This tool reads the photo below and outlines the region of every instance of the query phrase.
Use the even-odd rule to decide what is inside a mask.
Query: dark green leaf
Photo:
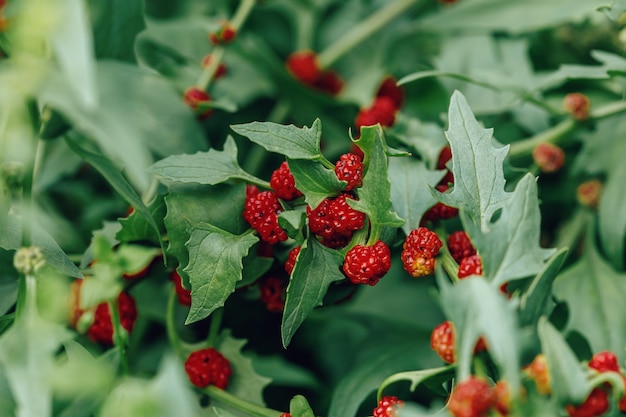
[[[244,171],[239,165],[237,161],[237,147],[233,138],[230,135],[225,142],[223,151],[219,151],[212,149],[207,152],[201,152],[191,155],[174,155],[157,162],[150,167],[149,171],[168,180],[185,183],[194,183],[214,185],[235,178],[254,183],[265,182]]]
[[[380,125],[361,127],[361,138],[355,142],[363,151],[365,155],[364,162],[366,171],[363,177],[363,185],[358,190],[359,201],[348,199],[348,204],[355,209],[367,214],[371,223],[377,227],[385,226],[394,227],[401,227],[405,221],[393,211],[391,199],[391,187],[388,175],[387,148]]]
[[[207,318],[216,308],[222,307],[229,295],[235,291],[236,283],[242,279],[243,258],[247,255],[249,248],[259,241],[257,237],[251,234],[235,235],[207,223],[190,224],[190,238],[186,245],[189,251],[189,263],[184,269],[189,275],[192,293],[192,304],[186,322],[188,324]]]
[[[135,62],[134,43],[136,35],[146,27],[143,16],[144,0],[117,0],[102,2],[95,0],[90,0],[89,3],[94,31],[95,52],[99,59],[108,58],[117,59],[131,62]]]
[[[308,127],[299,128],[293,125],[283,125],[270,122],[253,122],[244,124],[240,124],[231,126],[232,130],[237,133],[248,138],[253,142],[257,143],[268,151],[282,154],[289,158],[296,159],[307,159],[311,160],[323,158],[320,151],[321,127],[321,122],[317,118],[309,129]]]
[[[620,164],[614,170],[610,172],[602,193],[599,205],[599,226],[598,230],[600,237],[600,241],[605,254],[616,270],[623,270],[624,266],[624,258],[626,227],[626,213],[623,212],[626,205],[626,191],[624,185],[626,178],[626,164]]]
[[[18,287],[18,274],[13,265],[14,250],[9,250],[9,251],[0,249],[0,315],[3,315],[7,313],[15,303],[17,299]]]
[[[291,417],[316,417],[308,402],[304,396],[300,395],[296,395],[291,399],[289,409]]]
[[[589,391],[586,380],[586,376],[578,360],[564,338],[545,317],[539,319],[537,331],[541,342],[542,351],[546,357],[551,382],[550,383],[553,394],[561,405],[581,403],[585,399]]]
[[[304,194],[306,202],[314,209],[321,201],[330,196],[334,196],[344,189],[347,183],[338,179],[334,171],[325,167],[317,161],[313,161],[300,159],[290,159],[288,162],[290,170],[294,177],[297,189]]]
[[[237,287],[242,287],[253,283],[270,269],[274,262],[274,258],[259,256],[253,251],[249,251],[248,255],[243,258],[243,269],[242,280],[238,283]]]
[[[153,200],[147,206],[151,214],[151,218],[159,222],[158,224],[160,233],[156,233],[149,219],[135,210],[127,217],[118,219],[121,228],[115,236],[117,240],[124,242],[141,241],[150,241],[154,243],[159,244],[161,236],[166,234],[165,228],[162,222],[166,214],[166,207],[163,194],[157,194]]]
[[[312,234],[302,246],[287,289],[287,294],[281,327],[282,341],[284,347],[288,346],[292,337],[305,319],[315,307],[321,305],[329,285],[333,282],[346,279],[340,269],[343,263],[343,256],[335,250],[327,248],[317,241]]]
[[[428,170],[422,161],[412,158],[392,158],[389,162],[389,166],[388,171],[391,184],[391,198],[393,207],[405,221],[402,228],[407,235],[414,229],[418,228],[422,217],[425,212],[437,202],[430,191],[429,185],[434,187],[441,180],[444,175],[445,171],[432,171]]]

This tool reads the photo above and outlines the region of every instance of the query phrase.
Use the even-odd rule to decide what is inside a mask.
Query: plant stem
[[[358,45],[381,29],[397,17],[418,3],[421,0],[396,0],[382,8],[356,25],[349,32],[332,44],[318,54],[317,61],[319,66],[322,70],[330,67],[340,58],[352,50]]]
[[[211,318],[211,323],[208,338],[207,337],[209,347],[215,346],[219,333],[221,329],[223,314],[223,307],[217,309],[212,313]]]
[[[231,394],[228,392],[214,386],[209,386],[203,390],[209,397],[229,406],[236,408],[236,409],[257,417],[279,417],[283,412],[268,408],[249,402]]]
[[[168,301],[166,312],[166,330],[168,339],[177,356],[184,359],[184,353],[181,341],[180,340],[176,331],[175,318],[177,296],[174,288],[172,288],[169,296]]]
[[[113,326],[113,337],[114,343],[118,348],[120,352],[120,368],[122,375],[128,375],[129,371],[128,361],[126,349],[126,339],[123,332],[127,331],[122,327],[120,320],[119,312],[117,302],[110,301],[107,303],[110,313]]]
[[[572,216],[558,229],[556,238],[553,246],[557,248],[561,248],[565,247],[569,248],[567,256],[568,257],[572,256],[575,251],[575,247],[586,228],[586,226],[592,218],[591,211],[585,208],[579,207],[574,212]]]

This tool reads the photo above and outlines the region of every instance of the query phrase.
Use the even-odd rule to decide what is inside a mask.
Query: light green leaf
[[[541,343],[542,351],[545,355],[550,376],[552,392],[561,405],[580,403],[585,399],[589,392],[586,375],[574,353],[568,345],[564,338],[544,316],[538,322],[537,332]]]
[[[214,185],[235,178],[254,183],[263,183],[265,182],[249,174],[240,167],[237,161],[237,147],[233,138],[230,135],[225,142],[223,151],[219,151],[212,149],[207,152],[201,152],[191,155],[173,155],[157,162],[150,167],[149,171],[168,180],[184,183],[194,183]]]
[[[398,113],[396,122],[393,127],[386,131],[389,135],[395,138],[402,143],[418,154],[428,167],[432,168],[436,167],[441,150],[448,144],[441,126],[435,123],[428,122],[424,122],[414,117],[410,117],[402,113]]]
[[[321,121],[317,118],[309,129],[308,127],[299,128],[293,125],[283,125],[270,122],[253,122],[244,124],[240,124],[231,126],[232,130],[237,133],[248,138],[253,142],[258,144],[270,152],[274,152],[282,154],[291,159],[307,159],[311,160],[323,158],[320,151],[321,127]]]
[[[307,241],[303,244],[289,282],[281,327],[282,340],[283,346],[287,347],[296,331],[315,307],[321,305],[330,283],[346,279],[340,269],[343,262],[343,257],[338,251],[327,248],[317,241],[315,237],[311,235]]]
[[[386,226],[393,227],[401,227],[405,221],[393,211],[391,199],[391,187],[388,175],[388,164],[386,151],[387,147],[384,138],[381,125],[361,127],[361,138],[355,142],[363,151],[365,155],[364,159],[365,171],[363,178],[363,185],[358,190],[359,201],[348,199],[348,203],[351,207],[368,215],[369,219],[373,226],[378,227]]]
[[[454,375],[456,365],[452,364],[447,366],[437,368],[411,371],[397,373],[390,376],[380,385],[377,396],[379,400],[382,398],[385,388],[396,382],[408,380],[412,383],[409,388],[411,392],[414,392],[418,385],[422,383],[427,383],[434,389],[442,387],[443,383],[451,379]]]
[[[288,210],[281,212],[278,216],[278,222],[280,227],[285,230],[290,238],[296,238],[301,231],[303,226],[305,223],[306,215],[303,210]]]
[[[259,241],[257,237],[251,234],[235,235],[207,223],[197,223],[190,225],[190,238],[186,245],[189,251],[189,262],[184,270],[189,274],[192,292],[192,304],[186,322],[188,324],[207,318],[216,308],[222,307],[229,295],[235,291],[236,283],[242,279],[243,258],[247,255],[249,248]]]
[[[490,221],[495,211],[504,206],[510,197],[509,193],[504,191],[505,181],[502,165],[508,151],[508,146],[500,148],[495,148],[492,142],[492,135],[493,129],[484,129],[476,120],[465,98],[458,90],[452,94],[449,110],[449,129],[445,132],[451,146],[453,171],[456,180],[452,191],[444,194],[437,193],[438,198],[445,204],[465,211],[471,218],[475,225],[485,232],[489,231]]]
[[[600,241],[605,254],[616,270],[624,270],[624,258],[626,227],[626,213],[624,213],[624,207],[626,207],[626,191],[624,185],[626,178],[626,164],[620,164],[614,170],[610,172],[600,198],[598,218]]]
[[[596,10],[602,11],[613,20],[617,21],[626,11],[626,0],[611,0],[610,3],[601,6]]]
[[[289,159],[288,164],[291,172],[294,177],[297,189],[301,191],[305,197],[305,201],[313,208],[317,207],[325,198],[337,195],[340,191],[344,189],[347,183],[338,179],[334,171],[325,167],[317,161],[306,160],[302,159]]]
[[[316,417],[308,402],[304,396],[300,395],[295,395],[291,400],[289,409],[291,417]]]
[[[418,228],[423,214],[438,201],[432,195],[429,186],[434,186],[441,180],[446,171],[429,171],[423,161],[411,158],[392,158],[389,162],[389,166],[388,171],[391,184],[391,196],[393,207],[405,221],[402,228],[407,235],[414,229]]]

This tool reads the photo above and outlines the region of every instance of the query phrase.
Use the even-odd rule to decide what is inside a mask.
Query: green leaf
[[[379,400],[383,397],[384,390],[390,385],[396,382],[408,380],[412,383],[409,388],[411,392],[414,392],[418,385],[422,383],[429,383],[433,388],[437,387],[441,388],[442,384],[446,381],[450,380],[454,375],[456,365],[452,364],[447,366],[437,368],[413,371],[402,372],[389,376],[379,387],[377,396]]]
[[[145,3],[141,0],[116,0],[104,2],[93,0],[89,0],[90,14],[93,20],[95,51],[99,59],[108,58],[117,59],[131,62],[135,62],[134,43],[135,39],[139,32],[146,28],[143,15]]]
[[[614,352],[622,362],[625,358],[624,346],[626,346],[626,307],[622,301],[626,296],[626,274],[615,270],[603,259],[595,246],[593,228],[589,228],[585,242],[585,250],[582,257],[572,266],[560,274],[554,282],[554,295],[557,299],[567,303],[570,317],[567,326],[568,331],[577,331],[585,336],[593,352],[608,350]]]
[[[601,244],[605,254],[616,270],[624,270],[624,258],[626,227],[626,214],[623,209],[626,205],[626,191],[623,186],[626,179],[626,165],[620,164],[614,170],[610,172],[601,195],[598,211],[599,228],[598,229]]]
[[[437,270],[437,277],[440,284],[442,305],[448,319],[454,323],[456,331],[458,366],[457,372],[459,380],[463,380],[470,376],[474,347],[481,336],[485,338],[491,356],[502,371],[503,378],[507,380],[512,393],[517,393],[520,387],[518,328],[516,316],[514,308],[500,292],[483,278],[478,276],[466,278],[453,285],[445,283],[441,270]]]
[[[508,151],[508,146],[500,148],[495,148],[492,142],[492,135],[493,129],[483,129],[474,116],[465,98],[459,91],[455,91],[451,98],[448,115],[449,121],[449,128],[446,132],[452,151],[452,166],[454,175],[457,180],[451,192],[436,194],[444,204],[458,208],[468,213],[476,226],[480,227],[483,232],[488,232],[490,221],[495,211],[505,205],[510,196],[504,189],[505,181],[502,165]]]
[[[435,123],[424,122],[414,117],[410,117],[402,113],[398,113],[396,122],[393,127],[387,130],[388,134],[418,154],[428,167],[435,168],[437,163],[439,155],[441,151],[448,143],[441,126]],[[390,165],[393,159],[390,161]]]
[[[82,277],[82,274],[50,235],[43,230],[35,226],[32,230],[32,245],[37,246],[41,249],[47,264],[51,266],[60,273],[74,277]],[[0,229],[0,248],[7,250],[16,250],[22,247],[22,232],[21,227],[22,219],[15,215],[9,214],[7,220]]]
[[[434,171],[428,170],[424,162],[413,158],[392,158],[389,162],[389,166],[388,170],[391,186],[391,200],[394,208],[405,221],[402,228],[407,235],[414,229],[418,228],[423,214],[431,207],[436,204],[438,200],[432,196],[429,186],[435,186],[443,177],[446,171]]]
[[[229,296],[235,289],[236,283],[242,279],[243,258],[247,255],[249,248],[259,241],[257,237],[251,234],[235,235],[207,223],[195,223],[190,226],[190,238],[186,245],[189,251],[189,262],[184,271],[189,274],[191,285],[192,304],[185,324],[193,323],[207,317],[217,308],[221,307]]]
[[[320,151],[321,127],[321,121],[317,118],[309,129],[308,127],[299,128],[293,125],[283,125],[270,122],[253,122],[244,124],[240,124],[231,126],[232,130],[237,133],[248,138],[253,142],[258,144],[268,151],[282,154],[291,159],[306,159],[313,160],[323,158]]]
[[[602,11],[613,20],[617,21],[626,11],[626,0],[611,0],[610,3],[601,6],[596,10]]]
[[[212,149],[207,152],[201,152],[191,155],[174,155],[157,162],[149,168],[149,171],[168,180],[184,183],[194,183],[214,185],[228,180],[234,178],[254,183],[263,183],[265,182],[249,174],[240,167],[237,161],[237,146],[232,136],[228,136],[224,144],[224,151],[219,151]]]
[[[308,402],[304,396],[300,395],[296,395],[291,399],[289,409],[291,417],[316,417]]]
[[[345,279],[340,269],[343,263],[343,257],[338,251],[327,248],[320,243],[311,234],[307,241],[303,244],[289,282],[281,326],[282,342],[284,347],[288,346],[293,336],[305,319],[315,307],[321,305],[329,285],[333,282]]]
[[[363,151],[365,155],[364,162],[366,171],[363,177],[363,185],[358,190],[359,201],[348,199],[348,203],[351,207],[368,215],[370,222],[376,227],[388,226],[393,227],[401,227],[405,221],[393,211],[391,199],[391,187],[388,175],[388,165],[383,131],[380,125],[363,127],[361,131],[361,138],[355,142]]]
[[[18,274],[13,265],[14,250],[9,251],[0,249],[0,316],[6,314],[13,306],[17,300],[18,288]]]
[[[549,314],[551,307],[552,285],[560,270],[567,256],[568,252],[568,248],[562,248],[555,253],[546,263],[543,268],[535,277],[526,292],[521,296],[520,303],[520,313],[519,318],[520,322],[520,326],[533,325],[538,321],[541,316]]]
[[[313,208],[317,207],[326,197],[337,195],[340,191],[344,189],[347,183],[338,179],[334,171],[325,167],[317,161],[298,159],[289,159],[288,163],[290,171],[294,177],[297,189],[301,191],[305,197],[305,201]]]
[[[150,218],[146,218],[145,215],[135,210],[127,217],[118,220],[122,228],[116,233],[115,238],[119,241],[123,242],[142,241],[148,241],[159,244],[161,238],[166,232],[163,220],[167,212],[163,194],[159,193],[155,197],[147,206],[151,214]],[[158,222],[159,233],[156,232],[149,219],[151,218]]]
[[[593,50],[589,54],[602,65],[591,65],[563,64],[555,71],[545,76],[539,83],[537,88],[543,90],[553,89],[559,87],[568,81],[582,79],[586,80],[603,79],[609,79],[613,73],[622,73],[626,72],[626,60],[620,56],[609,52],[598,50]]]
[[[128,182],[122,174],[120,169],[108,158],[95,152],[92,152],[82,147],[78,140],[70,135],[66,135],[65,139],[70,148],[98,171],[108,182],[128,203],[134,207],[138,214],[142,216],[150,225],[155,232],[159,237],[159,243],[163,245],[159,228],[150,211],[132,186]]]
[[[543,261],[554,253],[554,249],[544,249],[539,246],[541,223],[536,181],[530,172],[519,181],[514,192],[506,194],[511,195],[495,222],[489,221],[480,228],[463,216],[463,222],[466,230],[480,255],[483,263],[484,276],[496,285],[515,279],[526,277],[538,273],[543,267]],[[501,194],[494,189],[492,194]]]
[[[269,378],[259,375],[254,368],[253,363],[251,359],[243,355],[242,350],[247,341],[243,339],[237,339],[231,336],[230,332],[226,332],[221,335],[217,348],[229,361],[233,372],[228,384],[228,392],[238,397],[259,405],[266,405],[263,396],[263,391],[267,385],[272,381]]]
[[[550,385],[554,396],[561,405],[581,403],[589,393],[585,373],[575,355],[563,337],[544,316],[539,320],[537,329],[543,353],[545,354],[551,381]]]
[[[305,223],[306,215],[305,211],[299,210],[288,210],[281,212],[278,216],[278,220],[279,226],[285,230],[290,238],[296,238],[301,231]]]

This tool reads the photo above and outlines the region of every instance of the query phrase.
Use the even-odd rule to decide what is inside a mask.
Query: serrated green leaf
[[[358,190],[359,201],[348,199],[348,203],[351,207],[368,215],[370,221],[374,227],[401,227],[405,221],[393,211],[391,199],[391,187],[388,175],[388,166],[385,142],[381,125],[361,127],[361,138],[355,142],[363,151],[365,155],[364,159],[365,171],[363,178],[363,184]]]
[[[379,387],[377,396],[379,401],[382,398],[385,388],[396,382],[403,381],[410,381],[411,383],[409,388],[411,392],[414,392],[418,385],[430,381],[434,387],[440,386],[446,381],[451,379],[454,375],[456,365],[452,364],[447,366],[431,369],[402,372],[394,374],[387,378],[383,382]]]
[[[283,125],[270,122],[253,122],[244,124],[240,124],[231,126],[232,130],[237,133],[248,138],[253,142],[258,144],[270,152],[274,152],[282,154],[291,159],[307,159],[311,160],[323,158],[320,151],[321,127],[321,121],[317,118],[309,129],[308,127],[299,128],[293,125]]]
[[[247,254],[249,249],[259,240],[253,234],[236,235],[206,223],[197,223],[190,225],[189,241],[185,244],[189,252],[189,262],[184,271],[190,275],[192,304],[186,320],[186,325],[207,318],[216,308],[222,307],[229,295],[235,291],[236,283],[242,279],[243,259]]]
[[[541,223],[536,181],[532,174],[527,174],[520,180],[513,193],[506,193],[510,196],[496,221],[488,223],[479,227],[465,216],[462,217],[464,225],[482,259],[484,276],[496,285],[515,279],[526,277],[538,273],[543,267],[544,260],[554,253],[554,249],[544,249],[539,246]],[[492,194],[504,194],[504,192],[499,193],[494,189]]]
[[[587,384],[586,377],[577,358],[563,337],[544,316],[538,322],[537,332],[541,343],[542,351],[545,355],[550,376],[550,385],[554,396],[561,405],[580,403],[585,399],[589,391]]]
[[[568,248],[562,248],[553,255],[546,263],[541,271],[534,278],[530,286],[522,296],[520,300],[520,312],[519,316],[520,326],[533,325],[537,322],[542,315],[548,315],[551,309],[551,305],[552,285],[560,270],[568,253]]]
[[[604,79],[610,78],[613,73],[622,73],[626,71],[626,60],[621,56],[604,51],[598,50],[593,50],[589,54],[602,65],[591,65],[563,64],[555,71],[548,74],[540,80],[536,88],[542,90],[553,89],[559,87],[570,80],[577,80],[581,79],[585,80]]]
[[[570,316],[567,326],[567,330],[576,330],[585,336],[589,343],[593,352],[609,350],[615,353],[622,362],[625,358],[624,346],[626,346],[626,309],[623,301],[626,296],[626,274],[614,270],[600,255],[593,239],[594,229],[590,226],[585,243],[585,250],[583,256],[572,266],[559,275],[554,282],[554,295],[557,299],[568,303]]]
[[[457,372],[460,381],[470,376],[474,347],[481,336],[485,338],[488,346],[490,355],[499,366],[502,372],[503,378],[507,380],[512,393],[517,393],[520,387],[518,328],[515,311],[498,289],[491,285],[482,277],[468,277],[453,285],[447,284],[442,277],[442,272],[438,269],[436,273],[440,284],[442,305],[448,319],[454,323],[456,329]]]
[[[325,167],[317,161],[298,159],[289,159],[288,164],[291,172],[294,177],[297,189],[301,191],[305,197],[305,201],[313,208],[317,207],[321,201],[330,196],[334,196],[344,189],[347,183],[338,179],[334,171]]]
[[[229,361],[233,371],[232,375],[229,381],[228,392],[238,397],[259,405],[266,405],[263,396],[263,391],[267,385],[271,382],[271,379],[260,375],[255,371],[252,360],[244,355],[241,351],[244,346],[247,342],[243,339],[237,339],[231,336],[229,331],[221,335],[217,348]]]
[[[626,214],[623,209],[626,205],[626,191],[623,184],[626,180],[626,164],[620,164],[614,170],[610,172],[601,195],[600,202],[598,208],[598,231],[602,248],[608,259],[616,270],[624,270],[624,258],[626,227]]]
[[[207,152],[201,152],[191,155],[173,155],[157,162],[150,167],[149,171],[168,180],[184,183],[194,183],[215,185],[226,181],[233,178],[255,183],[263,183],[265,182],[249,174],[240,167],[237,161],[237,146],[232,136],[228,136],[224,144],[224,151],[219,151],[212,149]]]
[[[490,221],[495,211],[505,205],[510,196],[504,189],[505,181],[502,165],[508,151],[508,146],[500,148],[494,148],[492,141],[492,135],[493,129],[484,129],[475,118],[465,98],[459,91],[455,91],[451,98],[448,115],[449,119],[449,129],[445,132],[451,146],[453,171],[456,182],[451,192],[435,194],[444,204],[458,208],[468,213],[476,226],[480,227],[483,232],[488,232]]]
[[[156,233],[148,218],[135,210],[127,217],[118,220],[122,228],[115,235],[116,240],[123,242],[144,241],[148,241],[159,244],[160,239],[166,232],[163,220],[167,212],[163,194],[159,193],[147,206],[152,218],[158,221],[158,225],[160,233]]]
[[[287,347],[296,331],[315,307],[321,305],[329,285],[333,282],[345,279],[340,268],[343,263],[343,256],[335,250],[327,248],[320,243],[311,234],[307,241],[303,244],[289,282],[281,326],[282,346]]]
[[[391,186],[391,200],[394,208],[401,217],[406,220],[402,228],[407,235],[414,229],[418,228],[423,214],[431,207],[436,204],[438,200],[433,197],[429,187],[437,185],[444,175],[446,171],[429,171],[423,161],[411,158],[394,158],[389,160],[389,165],[388,170]]]
[[[296,395],[291,399],[289,407],[290,415],[292,417],[316,417],[308,402],[304,396],[300,395]]]

